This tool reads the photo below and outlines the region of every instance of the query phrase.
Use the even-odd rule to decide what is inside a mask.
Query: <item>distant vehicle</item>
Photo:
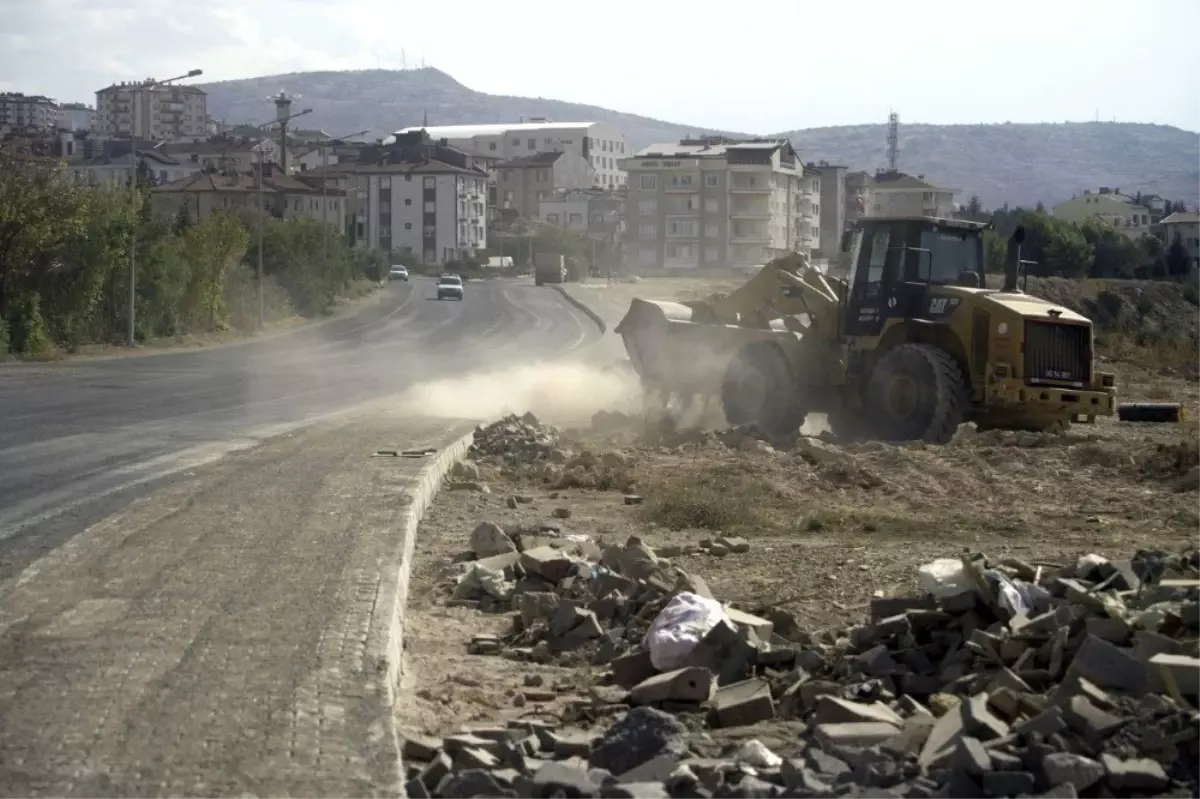
[[[534,273],[536,286],[541,286],[547,283],[557,284],[566,282],[568,273],[566,268],[564,256],[560,254],[544,253],[535,253],[534,260],[535,269]]]
[[[447,274],[440,277],[437,286],[437,298],[439,301],[446,298],[453,299],[460,301],[463,299],[463,286],[461,276]]]
[[[408,282],[409,278],[409,270],[403,265],[392,265],[390,269],[388,277],[389,281],[396,280],[400,280]]]

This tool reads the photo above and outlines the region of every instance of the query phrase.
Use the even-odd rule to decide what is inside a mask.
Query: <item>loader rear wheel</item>
[[[916,343],[899,345],[885,354],[874,368],[869,378],[865,400],[868,424],[875,438],[891,441],[906,441],[919,440],[937,444],[947,444],[966,417],[970,401],[966,379],[956,359],[944,350],[934,346]]]
[[[732,425],[753,424],[770,437],[776,439],[793,434],[803,425],[807,412],[799,400],[788,362],[783,353],[774,342],[762,341],[748,344],[741,350],[728,367],[722,383],[721,393],[722,405],[727,421]]]

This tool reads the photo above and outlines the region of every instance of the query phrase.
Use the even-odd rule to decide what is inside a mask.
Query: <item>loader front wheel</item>
[[[867,421],[873,437],[889,441],[907,441],[920,440],[937,444],[948,443],[966,416],[971,401],[966,379],[956,359],[944,350],[928,344],[901,344],[885,354],[871,372],[865,398]]]
[[[783,438],[794,433],[803,425],[807,412],[800,402],[786,357],[774,342],[761,341],[748,344],[741,350],[728,367],[723,380],[721,392],[722,406],[727,420],[731,425],[754,424],[772,439]]]

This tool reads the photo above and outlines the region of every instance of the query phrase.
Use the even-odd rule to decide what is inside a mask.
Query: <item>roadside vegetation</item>
[[[130,247],[136,242],[136,336],[139,341],[200,335],[224,331],[249,333],[258,327],[257,228],[254,220],[217,212],[199,221],[182,212],[172,220],[153,213],[144,187],[97,188],[70,185],[62,181],[55,161],[0,154],[0,355],[43,358],[76,351],[84,345],[121,343],[128,330]],[[316,317],[328,312],[339,297],[361,293],[385,278],[386,260],[350,248],[342,235],[330,230],[328,264],[322,257],[320,222],[304,219],[281,220],[269,217],[263,227],[266,322],[297,316]]]

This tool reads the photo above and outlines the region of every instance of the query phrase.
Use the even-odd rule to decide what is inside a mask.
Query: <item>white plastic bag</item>
[[[954,596],[975,589],[966,572],[960,559],[943,558],[934,560],[919,567],[918,574],[918,585],[921,591],[943,598]]]
[[[655,618],[646,636],[646,643],[653,666],[660,672],[671,671],[683,667],[688,656],[709,631],[725,617],[724,608],[716,600],[688,592],[680,592],[666,605]]]

